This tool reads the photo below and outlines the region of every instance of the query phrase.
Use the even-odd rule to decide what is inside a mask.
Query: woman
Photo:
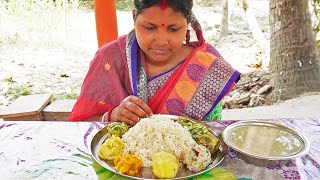
[[[147,117],[153,114],[168,114],[179,115],[201,120],[213,120],[214,107],[221,110],[220,101],[239,79],[240,74],[229,65],[214,48],[205,42],[202,35],[201,27],[192,12],[193,0],[135,0],[133,14],[135,29],[127,35],[123,36],[99,49],[94,58],[83,84],[81,93],[69,117],[69,121],[84,121],[95,115],[103,115],[102,121],[121,121],[133,126],[141,118]]]

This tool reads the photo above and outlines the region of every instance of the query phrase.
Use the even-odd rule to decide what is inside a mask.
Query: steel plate
[[[98,151],[101,145],[102,145],[106,138],[107,127],[104,127],[99,131],[95,134],[91,142],[91,147],[90,145],[92,155],[97,162],[102,166],[107,169],[115,173],[125,177],[129,177],[135,179],[158,179],[152,172],[151,166],[150,168],[143,167],[140,171],[137,177],[125,175],[118,172],[114,169],[114,166],[113,161],[105,161],[101,160],[98,156]],[[222,162],[225,157],[226,153],[227,153],[228,147],[223,141],[221,135],[216,134],[216,131],[212,131],[211,127],[207,126],[213,133],[214,134],[219,137],[220,141],[221,141],[219,149],[217,152],[211,155],[212,163],[207,166],[203,171],[196,173],[190,171],[184,166],[179,168],[176,178],[173,178],[174,180],[179,179],[183,179],[193,177],[201,174],[212,169]],[[169,117],[173,120],[176,120],[180,118],[184,118],[186,117],[182,117],[170,115],[155,115],[158,116],[164,116]],[[201,121],[197,121],[192,119],[194,121],[199,122]]]

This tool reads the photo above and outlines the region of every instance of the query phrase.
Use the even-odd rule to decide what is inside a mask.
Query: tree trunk
[[[220,39],[228,35],[228,19],[229,21],[228,14],[228,0],[224,0],[223,11],[223,15],[221,21],[220,35],[219,39],[220,37]]]
[[[284,100],[296,97],[306,92],[313,92],[320,91],[320,73],[317,49],[314,36],[312,31],[310,14],[308,6],[308,0],[270,0],[269,8],[270,12],[270,17],[271,35],[270,46],[271,50],[270,55],[271,84],[274,88],[272,96],[275,100]]]

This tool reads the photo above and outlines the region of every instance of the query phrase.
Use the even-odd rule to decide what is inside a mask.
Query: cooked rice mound
[[[174,154],[182,163],[184,153],[190,149],[193,144],[196,144],[188,130],[183,127],[178,123],[173,121],[168,117],[153,116],[150,118],[144,118],[123,135],[122,139],[126,146],[123,152],[125,154],[134,154],[141,158],[142,158],[144,168],[145,167],[150,167],[152,163],[152,159],[154,154],[162,151],[168,152]]]

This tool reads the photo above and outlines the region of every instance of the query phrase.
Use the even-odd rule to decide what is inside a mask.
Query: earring
[[[190,41],[190,30],[187,30],[186,37],[186,44],[189,45]]]

